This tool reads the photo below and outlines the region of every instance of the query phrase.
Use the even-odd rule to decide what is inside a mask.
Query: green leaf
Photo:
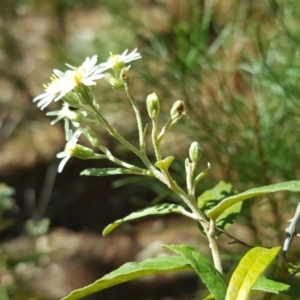
[[[70,300],[79,299],[83,297],[102,290],[115,285],[132,280],[143,277],[151,275],[173,272],[178,271],[191,271],[192,269],[185,258],[178,256],[172,256],[168,257],[151,258],[146,260],[138,263],[132,262],[127,263],[88,286],[75,290],[61,300]]]
[[[201,300],[215,300],[214,296],[211,294],[208,295],[204,298]]]
[[[164,171],[168,171],[169,168],[174,159],[174,157],[173,156],[169,156],[162,160],[156,162],[155,165],[157,167]]]
[[[207,216],[215,220],[227,209],[235,204],[245,200],[251,198],[263,195],[270,193],[274,193],[276,192],[283,191],[300,192],[300,181],[290,181],[288,182],[284,182],[256,188],[251,189],[242,193],[226,198],[213,208],[207,212]]]
[[[271,293],[276,294],[280,294],[300,299],[300,291],[299,284],[296,284],[282,280],[278,279],[270,279],[263,277],[262,277],[258,279],[253,288],[253,290],[262,291]]]
[[[191,246],[189,245],[176,245],[178,246],[170,245],[165,245],[163,246],[178,254],[184,257],[188,262],[194,269],[199,276],[210,292],[215,298],[217,300],[223,300],[225,297],[227,287],[222,276],[215,268],[208,259],[204,257],[201,253]]]
[[[206,191],[198,197],[198,207],[205,213],[220,203],[224,199],[236,194],[236,192],[231,184],[225,183],[224,181],[220,181],[215,187],[211,189]],[[237,216],[241,209],[242,202],[238,202],[224,211],[218,218],[216,221],[216,226],[223,229],[228,229],[234,222]],[[202,227],[199,228],[202,230]]]
[[[140,172],[132,170],[125,168],[88,168],[90,169],[86,169],[80,173],[80,175],[93,176],[99,176],[118,175],[126,174],[135,175],[142,175]]]
[[[125,222],[132,221],[146,216],[153,215],[161,215],[171,213],[178,213],[182,214],[186,211],[185,210],[182,206],[174,204],[160,204],[160,205],[149,207],[132,213],[126,217],[118,220],[110,224],[104,229],[102,234],[105,236],[107,235],[113,230],[121,224]]]
[[[245,256],[241,259],[230,280],[225,300],[244,300],[248,299],[250,293],[252,288],[260,276],[266,269],[271,263],[278,253],[282,247],[276,247],[269,249],[260,247],[256,247],[247,252]]]

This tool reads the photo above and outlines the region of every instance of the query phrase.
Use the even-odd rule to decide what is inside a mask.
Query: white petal
[[[57,77],[61,78],[65,78],[65,73],[57,69],[54,69],[53,72]]]
[[[95,66],[96,62],[97,64],[97,59],[98,59],[97,55],[95,55],[91,58],[90,63],[90,65],[93,66]]]
[[[70,156],[67,156],[63,158],[58,167],[58,172],[61,173],[65,165],[70,158]]]

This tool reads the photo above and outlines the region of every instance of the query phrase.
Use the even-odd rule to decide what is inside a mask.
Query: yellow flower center
[[[77,68],[74,69],[74,73],[72,77],[72,78],[76,84],[77,85],[81,83],[83,76],[84,78],[84,73],[86,72],[85,68],[81,67]]]
[[[52,74],[50,78],[51,82],[46,84],[43,84],[43,86],[45,90],[45,91],[49,91],[50,89],[54,88],[59,85],[59,80],[57,76],[53,74]]]
[[[120,59],[120,55],[114,55],[114,54],[110,52],[110,56],[108,60],[109,64],[111,65],[112,69],[117,70],[122,70],[120,69],[124,68],[124,62]]]

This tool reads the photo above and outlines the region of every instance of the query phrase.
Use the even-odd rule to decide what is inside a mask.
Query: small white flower
[[[77,130],[73,133],[72,129],[70,129],[67,134],[67,143],[64,151],[57,154],[57,158],[63,158],[58,167],[58,172],[61,173],[64,167],[67,162],[72,156],[72,154],[75,148],[78,141],[78,139],[82,132],[81,128]]]
[[[67,82],[61,78],[57,77],[56,75],[52,75],[50,79],[52,79],[51,80],[50,84],[44,85],[45,89],[44,93],[38,96],[33,99],[34,102],[38,101],[38,102],[37,106],[41,108],[41,111],[53,101],[57,101],[58,100],[70,90],[66,90]]]
[[[127,49],[120,55],[113,55],[111,52],[108,61],[99,65],[101,69],[105,70],[119,68],[120,65],[124,67],[124,65],[134,60],[140,59],[142,57],[138,51],[137,53],[137,48],[131,52],[128,54],[127,55],[128,49]]]
[[[67,119],[70,120],[75,127],[79,127],[79,125],[83,118],[87,116],[87,112],[83,111],[78,111],[80,112],[70,110],[68,104],[64,102],[61,110],[50,112],[46,113],[46,115],[51,116],[57,116],[57,118],[51,122],[51,125],[53,125],[59,121],[63,119]]]
[[[43,110],[47,106],[53,101],[58,101],[64,96],[75,88],[78,84],[83,84],[87,86],[96,85],[95,80],[105,77],[102,73],[105,69],[98,66],[100,65],[96,65],[97,61],[97,55],[92,56],[91,58],[87,57],[82,65],[77,68],[67,64],[72,70],[68,70],[65,72],[55,69],[51,78],[51,83],[45,86],[45,92],[38,96],[33,99],[34,102],[39,101],[37,105],[39,107]]]
[[[87,86],[96,85],[95,79],[96,80],[100,79],[106,76],[103,74],[104,68],[102,68],[98,65],[96,65],[97,61],[97,55],[95,55],[90,58],[91,57],[87,57],[81,66],[77,68],[67,64],[66,65],[72,69],[72,71],[70,70],[65,73],[66,77],[73,81],[74,87],[80,83],[81,83]]]

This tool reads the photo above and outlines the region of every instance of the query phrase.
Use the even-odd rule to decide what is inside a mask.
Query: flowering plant
[[[199,196],[195,195],[197,185],[209,172],[211,168],[209,162],[206,169],[198,173],[197,166],[202,154],[202,149],[199,143],[195,141],[190,146],[188,156],[185,160],[186,186],[182,187],[174,180],[169,169],[175,156],[164,156],[161,149],[161,142],[174,125],[186,114],[184,102],[178,99],[171,107],[168,121],[159,130],[160,101],[155,92],[146,97],[146,106],[151,125],[151,140],[155,155],[155,162],[151,161],[147,154],[146,136],[148,131],[148,124],[144,126],[138,105],[130,89],[131,80],[129,75],[130,63],[142,57],[136,49],[129,53],[126,49],[121,55],[111,54],[107,62],[97,64],[97,56],[88,57],[79,68],[68,65],[69,69],[65,72],[54,70],[50,84],[45,86],[45,92],[33,99],[39,108],[44,109],[53,101],[62,101],[62,110],[47,113],[48,116],[57,116],[52,125],[61,120],[65,120],[66,148],[56,156],[62,158],[57,171],[62,172],[68,160],[72,157],[83,159],[107,159],[119,166],[112,168],[93,168],[84,170],[81,175],[96,176],[127,174],[154,177],[165,185],[181,199],[182,204],[160,204],[140,210],[110,224],[104,229],[103,234],[107,235],[121,224],[149,215],[159,215],[173,213],[181,214],[196,221],[207,238],[212,257],[212,263],[196,249],[189,245],[163,245],[168,249],[178,255],[150,259],[134,264],[126,264],[90,285],[74,291],[63,300],[77,299],[122,282],[145,276],[173,271],[195,271],[211,293],[210,299],[245,300],[253,290],[288,295],[300,298],[299,290],[292,281],[296,273],[290,273],[289,281],[279,277],[285,267],[282,263],[278,263],[277,278],[266,278],[263,271],[278,257],[280,262],[285,259],[293,237],[296,233],[296,226],[289,226],[283,249],[279,248],[252,247],[228,233],[227,228],[233,224],[244,200],[263,195],[280,191],[300,192],[300,181],[292,181],[251,189],[239,194],[228,184],[221,182],[215,187]],[[138,145],[134,145],[128,141],[108,122],[94,96],[94,87],[98,79],[104,79],[112,88],[124,91],[135,113],[138,135]],[[250,249],[238,264],[228,283],[224,278],[221,258],[218,243],[219,234],[224,234],[230,238],[230,243],[240,243]],[[112,136],[141,160],[143,168],[120,159],[99,141],[98,136],[89,125],[102,126]],[[78,144],[78,140],[82,133],[94,149]],[[293,219],[293,225],[297,222],[300,212]],[[77,127],[76,132],[72,127]]]

